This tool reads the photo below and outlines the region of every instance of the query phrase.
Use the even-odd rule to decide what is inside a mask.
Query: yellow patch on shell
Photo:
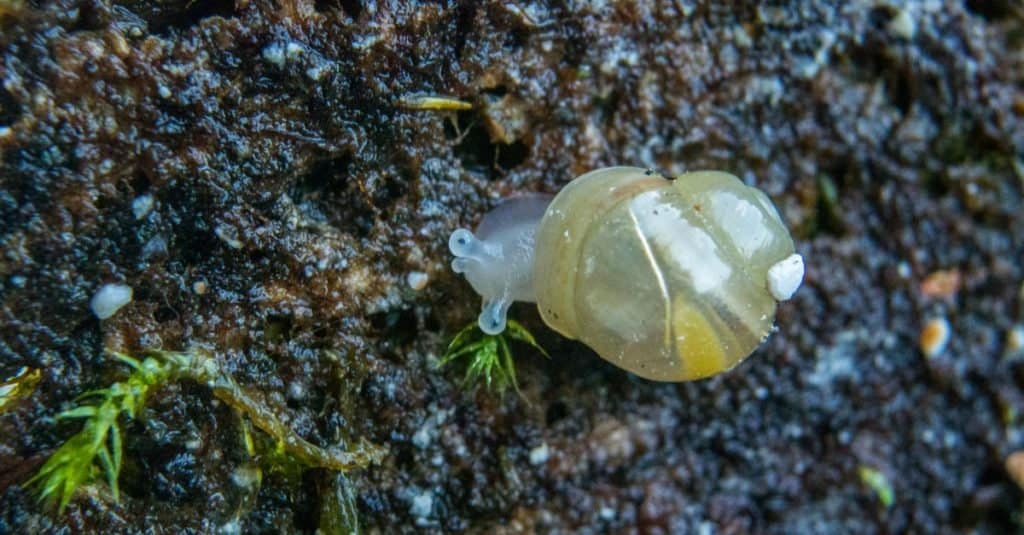
[[[692,380],[708,377],[721,372],[727,368],[727,359],[722,344],[711,325],[702,312],[678,298],[673,305],[673,332],[677,353],[684,370],[684,380]]]

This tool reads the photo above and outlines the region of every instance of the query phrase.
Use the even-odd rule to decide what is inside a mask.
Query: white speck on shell
[[[804,264],[802,256],[794,253],[788,257],[778,262],[769,268],[767,276],[768,284],[768,288],[773,297],[778,301],[785,301],[791,298],[792,296],[802,283],[804,275]]]
[[[90,302],[90,306],[93,312],[99,319],[104,320],[114,315],[122,307],[131,302],[133,295],[133,289],[129,286],[121,284],[106,284],[94,295]]]

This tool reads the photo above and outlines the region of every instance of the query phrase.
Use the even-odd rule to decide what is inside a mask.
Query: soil
[[[436,2],[313,0],[0,0],[0,380],[25,367],[42,372],[35,391],[0,414],[0,533],[143,533],[295,533],[330,532],[338,493],[352,491],[360,529],[369,532],[863,533],[867,532],[1000,533],[1019,529],[1024,495],[1003,463],[1024,445],[1024,367],[1010,335],[1024,320],[1024,11],[1016,2],[960,0],[754,2],[750,1]],[[463,369],[436,367],[450,336],[475,318],[480,299],[449,267],[448,234],[459,226],[471,226],[503,197],[524,192],[553,192],[586,170],[617,164],[651,167],[669,175],[697,169],[727,170],[766,191],[792,229],[808,268],[804,287],[777,311],[777,332],[737,369],[709,380],[672,385],[639,380],[546,328],[528,304],[512,308],[552,357],[515,345],[521,395],[460,388]],[[126,428],[120,502],[114,502],[103,480],[82,488],[62,516],[44,508],[22,484],[80,425],[52,418],[83,392],[110,384],[129,372],[105,352],[138,353],[152,348],[209,350],[240,384],[260,394],[305,440],[328,447],[366,440],[389,448],[382,463],[339,476],[323,469],[265,469],[256,496],[246,499],[236,477],[247,462],[237,417],[204,386],[186,381],[162,387]],[[134,300],[103,322],[89,310],[91,297],[108,282],[131,286]],[[919,333],[933,320],[949,322],[948,346],[919,348]],[[470,102],[468,110],[417,109],[408,104],[425,95]],[[891,487],[891,502],[865,472]]]

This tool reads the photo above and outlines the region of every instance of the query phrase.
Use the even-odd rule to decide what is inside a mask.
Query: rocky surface
[[[33,394],[0,414],[0,532],[132,533],[161,528],[168,532],[313,532],[328,514],[338,480],[325,470],[266,471],[255,499],[246,500],[237,474],[245,459],[237,418],[205,388],[185,381],[161,389],[126,431],[121,502],[113,503],[103,482],[83,488],[62,517],[44,510],[21,484],[77,426],[51,418],[80,393],[121,378],[126,370],[103,352],[206,347],[246,387],[259,392],[302,437],[321,445],[349,444],[362,437],[390,448],[384,463],[347,474],[362,529],[374,532],[717,532],[1002,532],[1017,527],[1023,497],[1003,461],[1024,446],[1024,361],[1013,359],[1009,333],[1024,320],[1024,117],[1023,12],[1016,2],[966,0],[747,2],[362,2],[355,0],[1,1],[0,6],[0,379],[27,365],[43,375]],[[448,267],[447,236],[454,227],[471,225],[503,195],[555,190],[581,172],[610,163],[650,166],[669,174],[700,168],[726,169],[767,191],[793,229],[809,267],[805,286],[777,314],[778,333],[732,373],[695,384],[657,384],[635,379],[546,329],[528,305],[512,308],[553,355],[550,361],[519,347],[520,397],[459,390],[460,370],[434,368],[449,336],[475,316],[478,298]],[[101,322],[89,308],[94,294],[107,283],[131,287],[133,299]],[[949,344],[919,349],[920,329],[937,318],[949,322]],[[409,100],[427,95],[461,99],[472,110],[413,110]],[[862,477],[867,469],[892,486],[891,504]],[[931,278],[937,272],[956,274],[943,286]]]

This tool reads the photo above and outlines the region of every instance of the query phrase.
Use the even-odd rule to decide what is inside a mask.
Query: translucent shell
[[[761,191],[747,186],[731,174],[713,171],[690,172],[670,181],[639,168],[615,167],[590,172],[569,183],[551,202],[537,229],[533,279],[540,313],[547,324],[567,337],[581,340],[607,360],[642,377],[662,381],[679,381],[703,378],[731,369],[756,348],[772,330],[779,284],[778,267],[794,257],[794,244],[773,205]]]

